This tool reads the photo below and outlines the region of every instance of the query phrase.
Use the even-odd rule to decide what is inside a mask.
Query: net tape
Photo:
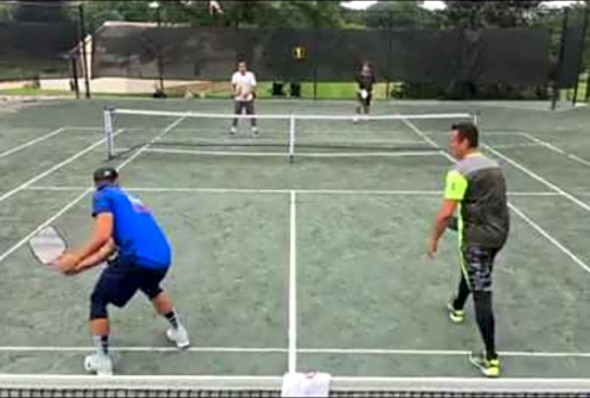
[[[84,376],[26,375],[1,375],[0,380],[0,397],[121,397],[128,398],[153,397],[280,397],[282,377],[217,377],[195,376],[118,376],[106,378]],[[477,378],[469,379],[434,378],[341,378],[336,377],[331,382],[330,397],[419,397],[423,398],[438,397],[456,398],[471,397],[590,397],[590,380],[574,379],[510,379],[490,380]]]
[[[115,109],[110,109],[115,115],[158,116],[194,118],[229,119],[236,117],[236,114],[213,113],[209,113],[169,111],[130,109],[117,108]],[[472,119],[474,115],[467,113],[451,113],[409,114],[377,115],[363,116],[361,120],[397,120],[401,121],[416,120],[462,119]],[[298,120],[307,120],[328,121],[332,120],[351,121],[357,116],[351,114],[343,115],[311,114],[294,114],[261,114],[251,115],[243,114],[238,116],[241,118],[250,118],[274,120],[288,120],[291,118]]]

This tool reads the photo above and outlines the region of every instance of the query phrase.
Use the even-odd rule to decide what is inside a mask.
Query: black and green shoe
[[[449,302],[447,305],[449,316],[450,319],[453,323],[458,324],[463,322],[465,317],[465,311],[463,310],[459,310],[455,309],[452,302]]]
[[[477,367],[484,376],[491,378],[495,378],[500,376],[501,372],[500,360],[497,358],[489,360],[486,357],[485,353],[476,354],[472,353],[469,358],[470,363]]]

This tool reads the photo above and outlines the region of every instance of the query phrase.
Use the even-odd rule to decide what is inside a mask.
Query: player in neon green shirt
[[[478,130],[476,126],[466,123],[453,126],[450,143],[451,152],[458,161],[447,174],[443,203],[436,217],[432,233],[428,243],[428,253],[431,258],[436,254],[439,239],[452,222],[455,211],[458,216],[457,228],[461,255],[461,279],[456,297],[448,306],[450,319],[457,324],[464,320],[464,306],[469,294],[473,293],[476,320],[485,346],[485,352],[481,355],[471,355],[470,360],[485,376],[496,377],[500,375],[500,362],[495,347],[495,323],[492,305],[492,271],[495,257],[505,244],[509,231],[509,214],[504,176],[497,162],[486,157],[478,151]]]

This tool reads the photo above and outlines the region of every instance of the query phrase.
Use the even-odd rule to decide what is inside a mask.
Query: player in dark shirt
[[[478,130],[476,126],[466,123],[452,126],[451,150],[458,163],[447,173],[443,204],[437,215],[433,231],[428,244],[428,254],[432,258],[437,250],[438,241],[448,227],[457,230],[461,257],[461,279],[458,292],[453,301],[448,304],[449,317],[455,324],[464,321],[464,305],[471,292],[473,297],[477,323],[485,345],[485,353],[471,356],[470,360],[487,377],[498,377],[501,371],[499,358],[495,348],[495,323],[492,305],[492,273],[495,257],[503,247],[508,237],[509,229],[509,214],[505,178],[497,162],[486,157],[478,151]],[[451,222],[456,209],[458,214],[458,223]]]
[[[368,63],[364,63],[362,67],[360,72],[356,75],[356,81],[358,85],[357,92],[357,96],[359,103],[356,109],[356,113],[357,115],[354,120],[356,122],[358,119],[358,115],[364,114],[369,115],[372,97],[373,86],[376,81],[371,65]]]

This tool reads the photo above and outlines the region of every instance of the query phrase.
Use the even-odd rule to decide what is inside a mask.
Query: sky
[[[359,9],[364,9],[377,2],[376,1],[370,0],[360,0],[355,1],[345,1],[341,3],[348,8]],[[424,8],[435,10],[444,8],[444,4],[443,1],[433,0],[427,0],[424,4]],[[551,8],[558,8],[566,6],[576,2],[574,1],[548,1],[543,4]]]

